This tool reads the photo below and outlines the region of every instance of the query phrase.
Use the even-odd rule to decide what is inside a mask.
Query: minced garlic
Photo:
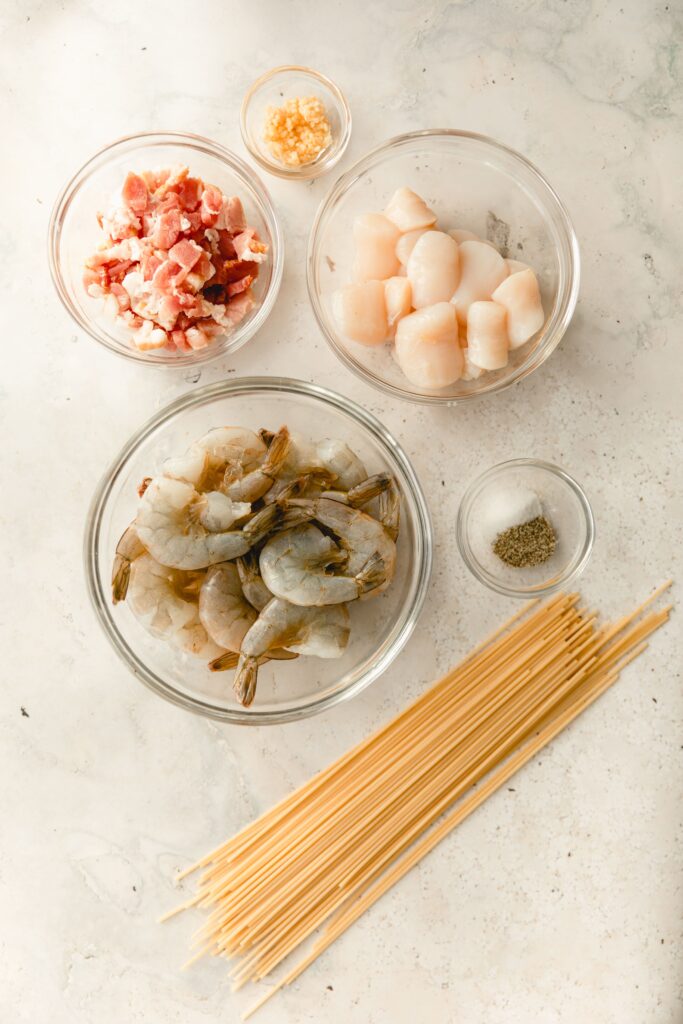
[[[266,113],[263,135],[264,140],[274,158],[285,166],[296,167],[311,163],[331,143],[331,128],[322,101],[314,96],[290,98],[280,107],[269,107]]]

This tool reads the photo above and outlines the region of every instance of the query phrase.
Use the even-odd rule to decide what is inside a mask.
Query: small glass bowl
[[[373,416],[344,397],[318,386],[284,378],[245,378],[209,385],[178,398],[141,427],[114,460],[97,488],[89,511],[84,544],[85,570],[90,597],[99,622],[113,648],[139,680],[172,703],[205,716],[237,724],[258,725],[284,722],[309,716],[357,694],[383,673],[405,645],[416,623],[426,595],[432,563],[432,531],[426,501],[411,464],[394,438]],[[180,453],[210,428],[227,424],[277,429],[283,423],[307,437],[326,436],[342,439],[355,450],[370,473],[386,471],[395,476],[402,498],[396,569],[391,585],[378,596],[350,603],[351,633],[349,644],[342,657],[331,661],[306,656],[290,662],[271,662],[260,667],[256,699],[249,709],[237,703],[232,690],[232,672],[211,673],[205,663],[147,634],[125,603],[112,605],[110,580],[113,555],[120,536],[137,512],[137,488],[144,477],[157,472],[167,456]]]
[[[571,476],[555,465],[535,459],[517,459],[496,465],[485,472],[470,485],[461,502],[457,520],[457,543],[465,563],[476,578],[498,593],[523,598],[547,595],[567,585],[583,571],[589,561],[594,541],[595,525],[591,507],[583,490]],[[557,544],[553,555],[541,565],[527,568],[510,567],[495,555],[491,547],[500,529],[490,522],[494,505],[506,492],[524,488],[533,491],[540,499],[543,511],[556,532]]]
[[[241,110],[241,134],[246,147],[256,162],[269,173],[285,179],[312,179],[324,173],[337,164],[347,147],[351,132],[351,113],[344,95],[337,85],[325,76],[307,66],[285,65],[270,70],[255,81],[245,95]],[[332,142],[313,162],[297,167],[289,167],[275,160],[263,139],[262,135],[268,107],[281,106],[287,99],[314,94],[323,102],[331,128]]]
[[[578,296],[580,269],[578,244],[565,207],[541,173],[521,155],[488,137],[463,131],[434,129],[401,135],[374,149],[339,178],[319,208],[310,235],[307,260],[308,292],[316,319],[331,348],[349,368],[368,383],[394,397],[421,403],[454,405],[503,390],[540,366],[556,348],[572,317]],[[354,218],[361,214],[383,210],[395,189],[406,185],[422,196],[438,216],[439,226],[464,228],[490,240],[509,257],[528,263],[538,275],[546,318],[544,326],[529,343],[511,352],[507,367],[483,374],[477,381],[462,381],[438,390],[421,389],[410,383],[393,357],[391,345],[366,347],[342,336],[332,315],[331,300],[335,290],[352,280]]]
[[[56,201],[49,226],[48,252],[51,277],[62,303],[79,327],[111,351],[141,363],[182,367],[200,364],[237,350],[249,340],[265,322],[275,303],[283,273],[284,249],[281,231],[270,197],[256,174],[239,158],[223,147],[201,136],[176,132],[138,133],[122,138],[103,148],[87,161],[66,185]],[[220,187],[226,195],[238,195],[242,201],[248,223],[256,228],[261,238],[269,247],[269,257],[262,265],[253,289],[256,305],[230,335],[218,337],[208,348],[190,352],[140,351],[132,343],[128,329],[109,316],[102,300],[88,295],[81,281],[85,259],[94,251],[101,237],[95,215],[120,188],[128,171],[153,170],[180,163],[187,165],[191,172]]]

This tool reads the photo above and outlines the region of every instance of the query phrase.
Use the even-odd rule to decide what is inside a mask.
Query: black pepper
[[[525,568],[542,564],[553,554],[557,541],[555,531],[545,516],[539,516],[529,521],[509,528],[498,534],[493,544],[493,551],[504,563],[516,568]]]

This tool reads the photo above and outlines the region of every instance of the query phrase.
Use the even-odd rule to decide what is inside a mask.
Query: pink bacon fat
[[[83,283],[88,295],[106,300],[105,309],[129,330],[133,344],[142,351],[161,349],[184,352],[206,348],[222,335],[230,334],[255,305],[252,288],[269,248],[259,238],[256,230],[248,225],[240,199],[235,196],[226,197],[218,187],[190,175],[188,167],[128,173],[112,207],[97,216],[104,237],[97,249],[85,262]]]

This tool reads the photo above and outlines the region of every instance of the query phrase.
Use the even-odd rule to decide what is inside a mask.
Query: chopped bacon
[[[107,269],[108,276],[110,281],[121,281],[130,267],[134,265],[132,260],[124,260],[112,264]]]
[[[204,186],[202,180],[188,176],[180,185],[177,192],[182,206],[185,211],[196,211],[200,204]]]
[[[202,256],[205,255],[203,249],[195,242],[183,239],[175,244],[169,251],[169,258],[179,264],[185,270],[191,270]]]
[[[226,289],[227,295],[230,298],[240,294],[250,288],[254,280],[253,275],[247,275],[239,280],[227,285]]]
[[[111,293],[116,297],[120,310],[123,311],[130,309],[130,298],[124,287],[120,283],[114,282],[110,286]]]
[[[248,260],[256,262],[262,262],[265,258],[267,247],[259,241],[254,230],[250,228],[233,237],[233,242],[238,258],[242,260]]]
[[[160,326],[167,330],[171,330],[174,326],[178,316],[181,311],[181,306],[178,297],[174,295],[167,295],[162,300],[156,315],[156,319]]]
[[[178,238],[181,230],[180,219],[180,212],[176,209],[172,209],[161,213],[157,219],[151,236],[154,244],[156,247],[168,250],[174,245]]]
[[[221,211],[223,203],[223,194],[215,185],[206,185],[201,197],[201,213],[202,223],[208,226],[213,226],[216,222]]]
[[[239,198],[235,196],[224,199],[220,213],[216,222],[216,228],[226,230],[231,234],[238,234],[244,231],[247,227],[243,206]]]
[[[207,332],[197,327],[191,327],[185,332],[187,342],[192,349],[196,350],[204,348],[208,346],[211,340],[211,339]]]
[[[82,284],[89,295],[104,299],[105,311],[131,329],[133,343],[142,350],[165,348],[182,352],[205,348],[218,336],[230,331],[255,305],[251,289],[266,251],[255,230],[247,225],[239,198],[225,197],[218,187],[189,176],[186,166],[154,172],[128,173],[123,183],[118,204],[97,216],[104,238],[97,250],[85,262]]]
[[[185,331],[181,329],[176,329],[171,332],[171,339],[176,347],[180,351],[189,351],[191,347],[187,341]]]
[[[255,303],[252,293],[248,291],[231,300],[226,309],[226,315],[232,326],[236,326],[251,310],[254,307]]]
[[[219,230],[218,246],[220,254],[226,259],[236,259],[236,251],[233,242],[233,236],[226,230]]]
[[[177,263],[168,259],[161,263],[152,278],[152,284],[153,288],[162,293],[171,293],[175,279],[181,268]]]
[[[125,180],[122,189],[122,197],[127,206],[137,214],[143,213],[147,208],[149,196],[147,186],[143,178],[130,171]]]
[[[163,259],[153,251],[148,251],[143,253],[140,263],[144,280],[151,280],[157,270],[163,264]]]

